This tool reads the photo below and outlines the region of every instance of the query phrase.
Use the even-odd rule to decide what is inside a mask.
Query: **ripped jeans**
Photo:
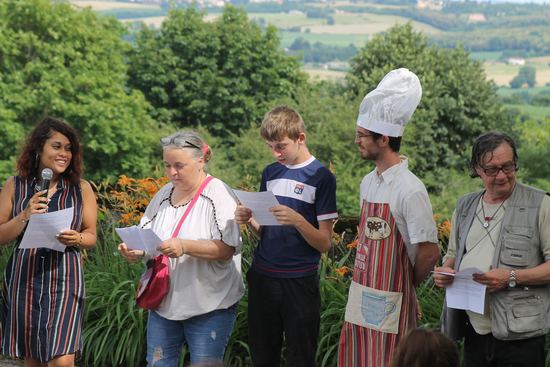
[[[149,312],[147,332],[147,361],[149,367],[173,367],[177,365],[184,342],[188,343],[192,365],[211,359],[222,361],[225,349],[235,321],[237,303],[227,309],[221,310],[216,310],[206,314],[197,316],[184,320],[168,320],[159,315],[154,311]]]

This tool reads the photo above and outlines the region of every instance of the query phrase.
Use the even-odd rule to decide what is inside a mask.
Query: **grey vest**
[[[511,269],[519,270],[533,268],[545,262],[541,251],[540,236],[538,227],[541,204],[546,192],[523,184],[517,181],[515,187],[507,202],[501,230],[499,234],[494,253],[492,268]],[[550,326],[550,290],[548,285],[538,286],[523,286],[521,284],[512,289],[506,288],[489,295],[492,320],[492,333],[497,339],[508,340],[527,339],[545,334]],[[484,190],[480,190],[458,198],[456,210],[458,242],[457,257],[455,261],[455,270],[458,270],[465,250],[465,243],[470,228],[475,217],[476,209]]]

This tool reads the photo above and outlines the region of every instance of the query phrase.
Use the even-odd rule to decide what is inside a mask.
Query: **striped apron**
[[[404,242],[393,217],[388,203],[373,203],[363,200],[360,221],[359,234],[353,278],[349,294],[345,318],[340,340],[338,366],[343,367],[383,367],[388,365],[401,338],[411,329],[417,326],[416,312],[417,302],[413,281],[413,269]]]

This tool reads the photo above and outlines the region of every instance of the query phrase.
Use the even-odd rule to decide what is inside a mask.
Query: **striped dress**
[[[14,248],[5,270],[2,285],[1,332],[2,354],[18,358],[29,357],[44,363],[57,356],[69,354],[79,354],[82,347],[82,330],[84,319],[84,306],[85,296],[84,277],[80,252],[72,247],[68,247],[64,253],[43,248],[33,249],[19,249],[24,232],[17,237]],[[49,212],[75,207],[71,228],[79,231],[82,223],[83,205],[80,186],[61,178],[49,204]],[[14,217],[26,208],[29,201],[36,192],[36,180],[22,181],[19,176],[15,176],[15,196],[13,212]]]

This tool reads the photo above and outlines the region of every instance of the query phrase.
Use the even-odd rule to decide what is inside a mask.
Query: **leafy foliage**
[[[290,93],[296,86],[303,85],[308,77],[300,71],[298,61],[293,57],[286,56],[279,48],[279,38],[276,27],[268,27],[264,34],[256,24],[248,22],[247,15],[243,10],[227,5],[219,19],[211,23],[203,20],[204,13],[191,8],[185,10],[171,9],[160,33],[143,27],[136,37],[136,47],[129,52],[129,85],[143,92],[154,107],[153,116],[162,121],[170,121],[180,129],[203,124],[216,136],[226,136],[228,131],[235,132],[261,117],[259,103]]]
[[[8,0],[0,2],[0,116],[0,180],[12,174],[15,157],[26,132],[33,128],[38,121],[49,115],[62,119],[76,128],[85,140],[85,164],[87,171],[86,178],[99,181],[122,172],[134,175],[143,175],[153,167],[154,155],[158,156],[159,147],[155,152],[155,142],[160,126],[147,115],[148,105],[140,91],[130,91],[125,88],[123,49],[127,46],[120,40],[126,29],[113,17],[101,18],[89,9],[76,10],[67,2],[52,3],[46,0]]]
[[[529,87],[533,87],[536,83],[536,68],[529,66],[524,66],[519,69],[519,74],[510,81],[510,86],[513,88],[521,88],[524,84],[528,84]]]
[[[524,182],[538,188],[550,191],[550,183],[548,179],[550,176],[550,169],[545,159],[540,158],[550,156],[550,117],[542,121],[529,120],[521,124],[521,138],[518,144],[518,150],[520,170],[519,169],[518,174]]]
[[[471,144],[482,133],[488,130],[497,129],[505,131],[511,130],[513,120],[501,109],[500,102],[496,99],[495,88],[491,81],[486,81],[483,66],[479,61],[473,61],[468,57],[469,53],[459,46],[454,49],[439,49],[435,45],[428,47],[427,37],[413,31],[411,23],[402,26],[396,25],[383,34],[375,35],[351,61],[352,69],[347,78],[350,92],[358,96],[363,96],[369,91],[375,88],[384,75],[391,70],[402,67],[408,68],[418,76],[422,85],[423,93],[422,99],[407,128],[403,138],[402,152],[411,158],[411,162],[415,172],[422,177],[428,172],[433,171],[437,174],[442,170],[451,167],[460,170],[468,166]],[[424,182],[429,187],[435,186],[436,182]]]
[[[289,49],[293,51],[301,51],[303,62],[328,62],[336,59],[344,61],[355,55],[357,51],[356,47],[351,43],[346,47],[326,45],[320,42],[316,42],[313,46],[306,40],[302,37],[297,37]]]
[[[354,97],[345,92],[340,85],[326,82],[297,89],[292,97],[282,97],[271,102],[263,108],[262,113],[278,105],[286,104],[295,109],[301,114],[306,126],[306,144],[311,154],[327,167],[332,167],[336,177],[338,210],[340,214],[349,215],[357,214],[359,206],[358,197],[359,186],[362,179],[373,167],[372,162],[365,162],[360,158],[354,142],[356,117],[360,100],[350,101]],[[231,146],[219,145],[212,148],[217,157],[210,162],[212,175],[222,177],[232,188],[242,182],[242,177],[247,176],[251,185],[259,186],[263,169],[274,160],[267,146],[260,136],[258,125],[252,124],[247,128],[241,130],[240,134],[232,137],[235,143]]]
[[[538,55],[546,55],[550,53],[550,31],[548,26],[533,24],[530,19],[525,19],[523,27],[509,27],[502,25],[498,28],[494,28],[490,30],[485,29],[481,29],[470,31],[459,31],[430,36],[430,41],[438,43],[442,47],[454,47],[457,45],[462,44],[473,51],[493,51],[512,50],[520,52],[524,51],[529,53],[531,56]]]

